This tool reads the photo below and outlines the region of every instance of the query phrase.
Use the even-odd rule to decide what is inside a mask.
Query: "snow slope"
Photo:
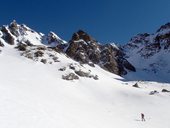
[[[169,83],[170,81],[170,77],[169,79],[170,73],[170,60],[169,58],[170,52],[163,50],[161,50],[161,51],[148,59],[143,58],[140,54],[135,53],[137,52],[133,52],[134,54],[129,58],[128,59],[135,67],[137,71],[136,73],[131,72],[124,77],[131,80],[147,80],[151,81],[164,82]]]
[[[65,65],[66,67],[71,63],[78,63],[62,54],[57,53],[57,55],[59,62],[52,64],[44,64],[40,62],[35,62],[20,55],[18,51],[11,46],[6,44],[5,48],[0,48],[2,51],[0,54],[0,72],[0,127],[3,128],[114,128],[112,127],[121,128],[170,128],[169,118],[170,120],[170,93],[164,93],[160,91],[164,88],[170,90],[170,84],[151,82],[146,82],[142,81],[138,82],[140,88],[135,88],[131,86],[137,81],[127,81],[123,78],[105,71],[98,66],[92,67],[84,64],[84,69],[90,70],[94,74],[98,74],[99,80],[82,77],[78,80],[68,81],[62,79],[62,75],[72,71],[70,68],[63,72],[57,70]],[[141,122],[140,115],[141,112],[145,113],[146,122]],[[159,92],[154,95],[149,95],[150,91],[155,90]]]

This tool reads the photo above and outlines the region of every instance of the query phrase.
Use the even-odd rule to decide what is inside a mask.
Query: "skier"
[[[145,117],[143,116],[145,116],[142,112],[141,114],[141,120],[144,121],[145,121]]]

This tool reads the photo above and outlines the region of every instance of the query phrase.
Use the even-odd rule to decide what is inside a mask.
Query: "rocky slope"
[[[65,56],[71,58],[79,63],[79,65],[87,64],[93,67],[97,65],[106,70],[112,73],[123,76],[124,74],[126,78],[133,80],[149,80],[165,82],[170,82],[169,78],[167,77],[170,73],[170,37],[170,22],[162,26],[153,34],[144,33],[134,36],[125,46],[119,47],[114,44],[101,44],[95,39],[84,31],[80,30],[73,34],[71,41],[67,42],[57,36],[54,32],[50,32],[46,35],[39,33],[35,31],[23,24],[21,25],[17,24],[14,20],[10,25],[2,26],[0,29],[0,50],[3,54],[3,47],[10,46],[14,48],[23,56],[34,61],[39,61],[45,64],[52,64],[58,62],[58,58],[56,54],[61,53]],[[97,78],[94,74],[92,78]]]
[[[131,39],[128,44],[127,44],[122,47],[124,51],[125,54],[126,52],[125,58],[133,64],[137,70],[137,72],[142,72],[139,74],[146,73],[142,75],[144,76],[140,76],[139,79],[145,79],[156,80],[169,82],[169,81],[167,77],[170,73],[170,57],[169,59],[170,53],[170,23],[167,23],[159,28],[155,33],[151,34],[146,33],[137,35],[132,38]]]
[[[135,72],[135,67],[128,62],[123,56],[123,54],[121,50],[117,47],[113,45],[109,44],[103,45],[98,42],[93,38],[83,31],[81,30],[73,34],[72,38],[68,43],[57,36],[55,33],[51,32],[49,34],[45,35],[41,33],[38,33],[25,25],[20,25],[15,22],[17,21],[13,21],[10,25],[4,26],[1,28],[0,33],[0,46],[3,47],[7,44],[13,46],[19,50],[19,51],[23,51],[21,55],[34,60],[38,60],[44,63],[44,64],[48,63],[52,63],[51,64],[57,60],[55,55],[50,55],[53,56],[48,60],[43,59],[44,53],[48,53],[48,51],[61,52],[66,55],[82,64],[89,64],[89,65],[94,67],[95,65],[96,64],[106,70],[119,75],[123,75],[127,74],[128,71],[132,71]],[[51,58],[52,58],[53,61],[51,61]],[[38,59],[38,57],[40,58],[42,59]]]

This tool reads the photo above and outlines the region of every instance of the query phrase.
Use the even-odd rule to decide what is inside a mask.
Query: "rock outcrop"
[[[129,69],[130,72],[131,71],[135,71],[135,67],[128,62],[123,56],[123,54],[120,49],[110,44],[103,45],[98,42],[93,38],[90,36],[85,32],[81,30],[77,31],[79,32],[73,34],[72,38],[69,42],[68,49],[67,47],[66,53],[68,56],[81,63],[86,64],[92,65],[93,64],[97,64],[108,71],[120,75],[125,75]]]

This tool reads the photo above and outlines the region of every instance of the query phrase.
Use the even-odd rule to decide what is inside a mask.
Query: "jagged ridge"
[[[3,26],[1,29],[1,36],[0,45],[3,47],[7,43],[11,45],[13,45],[21,51],[25,51],[27,46],[32,47],[30,46],[42,45],[56,51],[57,52],[61,52],[65,53],[70,57],[79,62],[83,64],[88,64],[92,66],[96,64],[100,66],[106,70],[119,75],[123,75],[127,74],[127,71],[135,71],[135,67],[128,62],[123,56],[123,54],[120,49],[110,44],[103,45],[98,42],[93,38],[83,31],[81,30],[76,33],[73,34],[72,38],[68,43],[57,36],[54,32],[50,32],[47,36],[41,33],[38,33],[25,25],[20,25],[15,22],[17,21],[13,21],[9,26]]]

